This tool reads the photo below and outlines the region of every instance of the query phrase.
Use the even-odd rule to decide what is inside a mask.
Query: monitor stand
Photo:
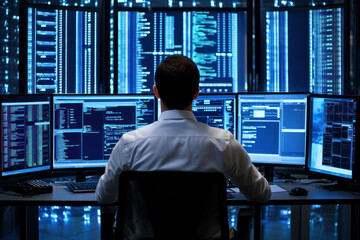
[[[321,185],[320,187],[327,190],[332,191],[338,191],[347,190],[351,189],[351,186],[345,182],[341,181],[337,181],[337,183],[333,184],[325,185]]]
[[[76,175],[76,182],[85,182],[86,180],[86,174],[85,176],[84,172],[77,172]]]
[[[100,178],[96,177],[99,173],[98,172],[82,171],[77,171],[75,176],[76,178],[76,182],[85,182],[89,181],[91,182],[100,180],[98,179]]]
[[[269,166],[267,164],[264,168],[264,176],[268,182],[273,182],[274,180],[274,168],[273,166]]]

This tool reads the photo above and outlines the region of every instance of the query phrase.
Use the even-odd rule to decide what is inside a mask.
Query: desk
[[[275,184],[287,191],[273,193],[269,202],[262,204],[260,203],[248,202],[242,194],[236,194],[232,193],[233,197],[228,199],[229,205],[247,205],[251,204],[270,205],[293,205],[316,204],[347,204],[360,203],[360,193],[356,193],[345,191],[331,191],[320,188],[318,185],[324,185],[321,183],[315,183],[311,184],[301,183],[277,183]],[[293,187],[302,187],[308,190],[309,192],[307,196],[293,196],[288,193]]]
[[[289,192],[280,192],[272,193],[272,196],[269,202],[265,203],[256,203],[249,201],[240,193],[231,193],[232,196],[227,199],[228,205],[293,205],[316,204],[347,204],[360,203],[360,193],[356,193],[345,191],[330,191],[317,187],[316,183],[307,185],[300,183],[275,183],[280,187],[288,191],[294,187],[300,186],[309,190],[308,196],[292,196],[287,193]],[[64,205],[81,206],[87,205],[100,206],[96,201],[94,193],[71,193],[64,184],[53,184],[53,193],[42,194],[29,197],[15,196],[3,194],[0,194],[0,205],[11,205],[15,206],[28,205],[32,206],[51,205],[55,205],[66,206]]]
[[[265,203],[255,203],[246,200],[243,195],[232,193],[233,197],[228,199],[228,205],[250,205],[254,207],[254,224],[255,222],[254,231],[254,239],[260,239],[261,237],[260,233],[261,225],[261,207],[265,205],[289,205],[298,206],[295,208],[297,216],[301,216],[303,214],[309,214],[302,206],[318,204],[349,204],[351,207],[351,226],[360,226],[360,193],[345,191],[330,191],[317,186],[325,184],[319,183],[308,184],[299,182],[301,183],[277,183],[275,184],[288,191],[272,193],[272,196],[269,202]],[[308,190],[309,192],[307,196],[293,196],[288,193],[293,187],[302,187]],[[352,227],[351,232],[351,239],[360,239],[360,231],[358,227]],[[292,231],[295,236],[292,236],[292,239],[308,239],[297,236],[301,233],[301,229],[292,227]],[[309,222],[303,222],[302,225],[309,225]],[[302,218],[303,220],[307,218]]]
[[[48,193],[36,195],[29,197],[15,196],[3,194],[0,194],[0,205],[4,205],[21,206],[25,205],[30,206],[46,206],[50,205],[69,206],[87,206],[85,205],[100,206],[96,201],[95,194],[93,193],[73,193],[69,191],[67,187],[63,184],[53,184],[53,193]]]
[[[266,203],[257,203],[249,201],[240,193],[232,193],[232,197],[228,197],[228,205],[246,205],[253,206],[255,210],[255,225],[254,227],[255,239],[260,239],[260,218],[261,206],[268,205],[297,205],[328,204],[350,204],[352,208],[352,226],[359,226],[360,220],[359,208],[360,204],[360,194],[346,191],[331,191],[316,187],[316,184],[305,185],[301,183],[275,183],[279,186],[287,190],[297,186],[303,187],[309,190],[308,196],[292,196],[287,193],[289,192],[279,192],[273,193],[270,201]],[[37,195],[30,197],[15,196],[0,194],[0,205],[7,206],[21,206],[26,207],[25,215],[28,216],[27,223],[34,223],[38,215],[36,215],[37,206],[47,206],[51,205],[68,206],[83,206],[85,205],[100,206],[96,201],[94,193],[71,193],[64,184],[53,184],[53,193]],[[355,227],[352,230],[352,239],[360,239],[359,229]],[[28,225],[29,232],[25,235],[30,236],[37,235],[30,230],[37,229]],[[25,236],[24,239],[29,238]]]

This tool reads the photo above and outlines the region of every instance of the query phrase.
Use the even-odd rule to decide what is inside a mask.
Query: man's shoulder
[[[123,140],[123,144],[130,143],[146,137],[152,136],[154,129],[158,124],[158,122],[154,122],[150,124],[142,127],[138,129],[134,130],[128,132],[123,134],[121,138]]]
[[[208,130],[213,137],[217,138],[221,138],[227,140],[229,140],[234,139],[234,135],[228,130],[223,129],[216,127],[212,127],[205,124],[203,124],[207,126]]]
[[[121,138],[122,145],[130,144],[136,142],[140,140],[149,139],[155,139],[159,137],[176,137],[185,136],[189,137],[194,136],[201,136],[214,138],[223,140],[228,141],[234,140],[234,135],[230,131],[215,127],[212,127],[206,124],[199,122],[193,122],[194,125],[186,125],[186,126],[175,124],[164,124],[158,121],[138,129],[125,133]]]
[[[139,141],[152,135],[151,134],[150,132],[156,123],[156,122],[153,123],[148,125],[141,128],[124,133],[116,144],[113,150],[114,153],[118,153],[116,152],[122,153],[127,152],[130,147],[134,144],[135,144]]]

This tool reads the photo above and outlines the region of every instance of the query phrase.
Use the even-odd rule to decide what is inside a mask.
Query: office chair
[[[124,171],[119,178],[119,194],[116,232],[115,237],[118,239],[229,239],[229,229],[227,217],[226,194],[226,182],[223,174],[218,172],[193,172],[171,171]]]

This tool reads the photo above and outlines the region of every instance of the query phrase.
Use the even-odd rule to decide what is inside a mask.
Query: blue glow
[[[85,225],[91,224],[90,223],[90,214],[86,213],[84,213],[83,218],[84,221],[83,221]]]
[[[65,211],[63,213],[63,220],[64,222],[68,222],[70,219],[68,215],[69,215],[69,213]]]
[[[281,211],[280,209],[280,215],[283,217],[288,217],[290,212],[291,215],[291,211],[290,211],[286,209],[282,209]]]

